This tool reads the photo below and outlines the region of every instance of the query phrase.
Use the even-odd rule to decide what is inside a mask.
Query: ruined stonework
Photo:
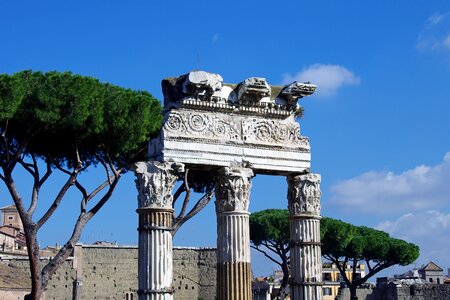
[[[158,137],[149,142],[147,162],[138,163],[136,170],[138,181],[140,221],[144,212],[148,213],[156,207],[141,207],[147,203],[157,203],[154,199],[163,199],[165,211],[172,197],[165,194],[170,188],[155,189],[143,177],[160,178],[160,168],[144,167],[150,165],[154,166],[180,164],[187,169],[209,172],[217,180],[215,185],[217,225],[217,300],[246,300],[251,298],[250,250],[248,205],[252,177],[256,174],[284,175],[289,178],[289,200],[291,232],[291,251],[296,259],[291,260],[291,270],[294,275],[292,300],[322,299],[320,265],[320,191],[319,187],[320,175],[310,174],[310,144],[308,138],[300,135],[300,126],[296,118],[303,113],[298,100],[315,92],[316,86],[309,83],[294,82],[285,86],[271,86],[263,77],[248,78],[237,84],[225,84],[221,76],[203,71],[194,71],[178,77],[162,80],[165,118]],[[171,291],[165,276],[169,276],[172,270],[162,267],[159,256],[170,257],[170,239],[157,239],[164,226],[152,224],[147,233],[140,232],[139,269],[147,272],[139,275],[139,300],[171,300]],[[175,168],[171,166],[167,171],[171,174],[176,174]]]
[[[254,175],[251,169],[234,167],[230,168],[226,167],[219,170],[216,180],[216,201],[217,227],[217,295],[218,299],[230,299],[251,300],[251,283],[252,281],[250,259],[250,243],[249,220],[249,214],[248,210],[251,184],[251,179]],[[230,278],[237,278],[240,280],[230,280]]]
[[[69,258],[57,271],[50,280],[46,294],[46,300],[73,300],[74,289],[78,288],[78,299],[137,299],[138,269],[138,248],[134,246],[118,246],[76,245],[77,256]],[[173,252],[173,267],[174,273],[172,285],[175,291],[174,300],[190,300],[195,299],[214,300],[216,291],[216,254],[214,248],[202,248],[174,247]],[[4,262],[28,272],[29,265],[27,259],[14,259],[8,262]]]
[[[291,295],[293,299],[322,299],[322,270],[321,251],[320,228],[320,196],[321,198],[320,183],[321,177],[317,174],[308,173],[301,175],[291,175],[287,177],[288,185],[288,205],[289,211],[290,237]]]
[[[357,289],[357,296],[359,300],[427,300],[431,299],[436,300],[446,300],[450,299],[450,285],[444,284],[418,284],[398,286],[394,284],[377,287],[365,287]],[[336,300],[346,300],[350,298],[350,292],[348,288],[341,288],[338,295],[336,296]]]
[[[296,100],[314,92],[315,86],[308,83],[294,83],[284,88],[269,86],[264,78],[251,77],[236,85],[225,85],[220,75],[196,71],[176,78],[165,79],[162,83],[164,95],[166,115],[160,135],[149,144],[149,159],[159,161],[172,161],[201,166],[230,166],[230,162],[246,162],[257,172],[276,174],[286,174],[290,172],[304,173],[310,169],[310,147],[308,138],[300,135],[300,125],[295,120],[296,115],[302,111]]]

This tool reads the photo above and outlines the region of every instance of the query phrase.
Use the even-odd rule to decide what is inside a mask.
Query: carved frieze
[[[139,207],[164,208],[172,208],[172,191],[175,183],[178,177],[178,174],[184,171],[184,165],[180,163],[159,162],[154,161],[152,162],[139,162],[135,164],[136,184],[138,192],[138,199]]]
[[[211,114],[199,112],[194,112],[172,111],[169,115],[167,121],[165,122],[164,129],[181,137],[206,138],[210,138],[223,139],[233,141],[240,140],[240,135],[239,130],[235,124],[225,120],[216,114]]]
[[[218,214],[226,212],[248,212],[249,200],[251,185],[251,179],[253,175],[253,170],[246,168],[230,168],[226,167],[221,169],[219,174],[216,178],[216,187],[215,191],[216,199],[216,211]]]
[[[321,207],[320,202],[321,195],[320,186],[321,176],[318,174],[307,173],[302,175],[296,175],[288,176],[287,180],[288,182],[288,207],[291,215],[308,214],[319,216],[320,214]]]
[[[242,127],[243,139],[245,143],[278,145],[290,147],[309,146],[309,142],[308,138],[300,136],[300,125],[295,122],[284,122],[276,120],[272,120],[251,118],[243,120]]]
[[[227,118],[220,114],[183,110],[174,110],[170,112],[164,125],[164,130],[169,134],[165,136],[173,136],[177,138],[208,139],[213,139],[220,140],[221,143],[228,142],[265,146],[277,146],[289,148],[303,148],[309,152],[309,141],[307,137],[300,136],[300,126],[297,122],[274,119],[250,118],[241,117]]]

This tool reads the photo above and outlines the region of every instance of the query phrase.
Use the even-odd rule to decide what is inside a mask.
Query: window
[[[14,220],[14,216],[8,216],[8,220]]]
[[[324,273],[322,274],[323,276],[323,280],[326,281],[332,281],[332,274],[330,273]]]
[[[437,284],[440,284],[440,279],[439,278],[435,279],[437,280]]]
[[[332,295],[332,289],[329,287],[324,287],[323,290],[323,295],[328,296]]]

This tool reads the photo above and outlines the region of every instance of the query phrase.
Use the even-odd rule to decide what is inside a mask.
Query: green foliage
[[[13,152],[18,145],[26,144],[25,154],[32,154],[57,164],[72,166],[77,163],[78,158],[76,153],[78,149],[80,161],[84,164],[95,164],[109,156],[116,166],[124,166],[132,160],[134,156],[159,129],[162,121],[161,108],[159,101],[146,92],[129,90],[106,83],[101,83],[96,79],[69,73],[24,71],[10,75],[0,75],[0,133],[7,137],[8,145],[2,145],[0,163],[5,163],[4,159],[6,151]]]
[[[334,219],[324,217],[321,222],[322,251],[323,255],[334,258],[337,260],[345,260],[345,259],[369,261],[385,265],[392,265],[396,264],[407,265],[411,263],[417,259],[419,255],[419,250],[418,246],[408,242],[390,237],[386,232],[377,230],[363,226],[356,226]]]
[[[289,214],[287,210],[277,209],[268,209],[258,212],[254,213],[250,215],[250,238],[253,244],[258,246],[267,241],[271,241],[275,244],[280,243],[288,245],[290,237],[289,230],[288,214]]]
[[[415,261],[419,255],[419,247],[408,242],[390,237],[388,233],[363,226],[357,226],[335,219],[324,217],[321,220],[321,231],[322,255],[336,264],[346,283],[350,288],[352,299],[356,299],[356,288],[378,272],[395,264],[408,265]],[[283,282],[287,282],[288,272],[289,232],[288,210],[269,209],[254,213],[250,217],[250,237],[255,249],[265,254],[265,256],[282,267],[284,274]],[[357,278],[355,268],[350,278],[345,268],[349,263],[355,265],[361,262],[366,263],[369,272],[362,278]],[[281,258],[281,262],[258,247],[262,245]]]

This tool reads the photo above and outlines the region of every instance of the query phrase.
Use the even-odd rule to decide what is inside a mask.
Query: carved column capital
[[[248,212],[249,200],[251,185],[251,179],[254,175],[252,170],[248,168],[225,167],[219,170],[219,173],[216,177],[216,187],[215,191],[216,197],[216,213],[219,214],[229,212]]]
[[[146,207],[151,208],[172,208],[172,203],[173,199],[172,192],[175,183],[179,173],[184,172],[184,165],[180,163],[176,163],[152,161],[153,162],[137,162],[135,165],[136,184],[138,192],[138,202],[140,208]]]
[[[321,205],[320,204],[321,193],[320,188],[321,177],[319,174],[307,173],[308,174],[296,175],[291,175],[287,177],[288,185],[288,205],[289,211],[291,215],[296,215],[307,214],[316,216],[320,216]]]

